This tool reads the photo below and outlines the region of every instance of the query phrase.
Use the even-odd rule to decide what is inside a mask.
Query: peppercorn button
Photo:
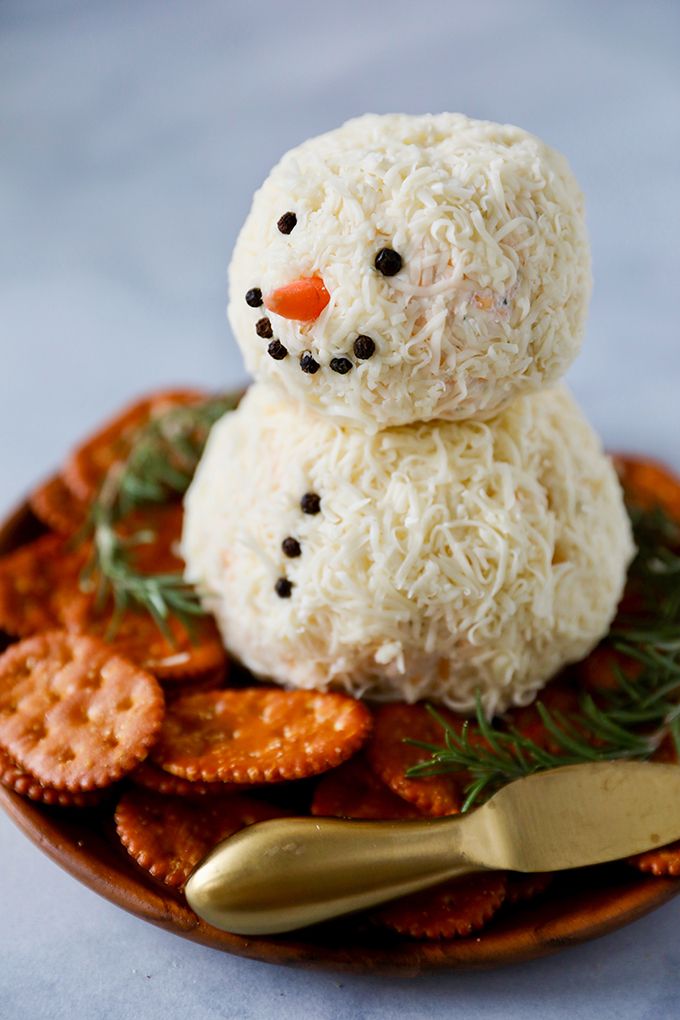
[[[270,320],[266,317],[259,320],[256,324],[255,329],[258,336],[265,339],[270,339],[273,335],[273,331]]]
[[[282,549],[285,555],[290,558],[298,558],[301,554],[301,547],[299,541],[290,536],[285,538],[282,543]]]
[[[274,588],[277,595],[281,598],[288,598],[291,596],[293,584],[286,577],[279,577],[275,583]]]
[[[402,258],[397,252],[389,248],[383,248],[376,254],[374,262],[375,268],[385,276],[392,276],[397,274],[402,267]]]
[[[288,356],[288,349],[277,339],[275,339],[270,342],[267,349],[270,356],[276,361],[280,361],[284,359]]]
[[[318,362],[314,358],[310,352],[303,352],[300,358],[300,367],[302,371],[308,374],[314,374],[319,370],[320,366]]]
[[[296,225],[297,223],[297,217],[295,213],[290,211],[283,214],[277,222],[277,226],[280,232],[284,234],[290,234]]]
[[[300,503],[303,513],[311,515],[317,515],[320,511],[321,497],[317,494],[309,491],[302,496]]]
[[[256,308],[262,306],[263,301],[261,288],[251,288],[246,292],[245,299],[247,304],[251,307]]]
[[[342,375],[347,374],[353,367],[352,363],[347,357],[337,357],[330,360],[330,368],[335,372]]]
[[[372,357],[375,352],[376,346],[372,338],[366,335],[359,335],[354,342],[353,347],[354,352],[357,358],[361,360],[366,360]]]

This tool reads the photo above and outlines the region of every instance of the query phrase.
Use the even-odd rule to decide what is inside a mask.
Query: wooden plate
[[[411,975],[438,969],[472,970],[533,959],[613,931],[672,899],[680,890],[680,880],[649,878],[619,863],[561,874],[543,897],[527,905],[499,911],[492,923],[477,936],[440,942],[410,942],[353,920],[326,924],[291,936],[246,938],[222,932],[200,921],[187,906],[181,895],[156,882],[132,861],[120,844],[112,824],[112,805],[105,803],[93,810],[48,808],[22,798],[0,786],[0,804],[20,829],[53,860],[88,887],[134,915],[184,937],[226,952],[272,963],[351,971]],[[0,529],[0,555],[35,537],[41,528],[24,505]]]

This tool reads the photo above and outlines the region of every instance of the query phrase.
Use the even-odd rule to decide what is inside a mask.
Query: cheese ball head
[[[555,383],[567,370],[580,348],[591,287],[589,253],[582,196],[564,157],[520,128],[473,120],[457,113],[431,116],[365,115],[287,152],[259,190],[237,242],[230,270],[229,319],[250,373],[331,418],[373,432],[386,427],[439,418],[457,420],[489,418],[518,395]]]
[[[227,648],[257,675],[289,687],[344,690],[358,697],[438,702],[467,713],[474,709],[477,690],[487,713],[501,711],[512,704],[526,704],[561,667],[586,655],[607,632],[621,595],[632,550],[631,532],[617,477],[598,440],[569,393],[560,387],[519,398],[489,422],[421,423],[370,434],[335,424],[283,396],[274,388],[257,383],[238,408],[215,426],[187,497],[182,545],[189,579],[199,586],[206,608],[215,614]]]

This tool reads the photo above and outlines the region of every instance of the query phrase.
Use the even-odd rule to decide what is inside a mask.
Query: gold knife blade
[[[244,935],[280,933],[367,908],[470,872],[494,869],[536,872],[582,867],[621,858],[680,839],[680,766],[633,762],[607,762],[564,767],[517,780],[500,790],[484,805],[466,816],[398,822],[348,821],[318,818],[289,818],[262,822],[245,829],[219,844],[190,875],[185,891],[189,905],[201,917],[217,928]]]

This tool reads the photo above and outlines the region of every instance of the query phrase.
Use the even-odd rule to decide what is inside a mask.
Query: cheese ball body
[[[581,194],[565,158],[520,128],[472,120],[454,113],[433,116],[365,115],[288,152],[258,191],[236,246],[230,269],[230,321],[248,367],[257,380],[270,381],[286,393],[336,420],[371,431],[417,421],[488,419],[517,395],[555,382],[564,374],[580,348],[590,292],[590,261]],[[321,281],[330,299],[319,315],[312,294],[304,312],[289,298],[287,314],[277,314],[275,297],[299,281]]]
[[[520,398],[489,422],[416,424],[369,434],[335,424],[289,400],[273,388],[257,384],[249,391],[239,408],[216,424],[187,497],[183,546],[188,578],[199,585],[206,605],[216,616],[226,647],[257,675],[291,687],[340,690],[377,699],[432,700],[469,713],[477,690],[488,713],[527,703],[558,669],[588,653],[608,629],[621,594],[632,549],[630,528],[616,474],[569,392],[559,388]]]

